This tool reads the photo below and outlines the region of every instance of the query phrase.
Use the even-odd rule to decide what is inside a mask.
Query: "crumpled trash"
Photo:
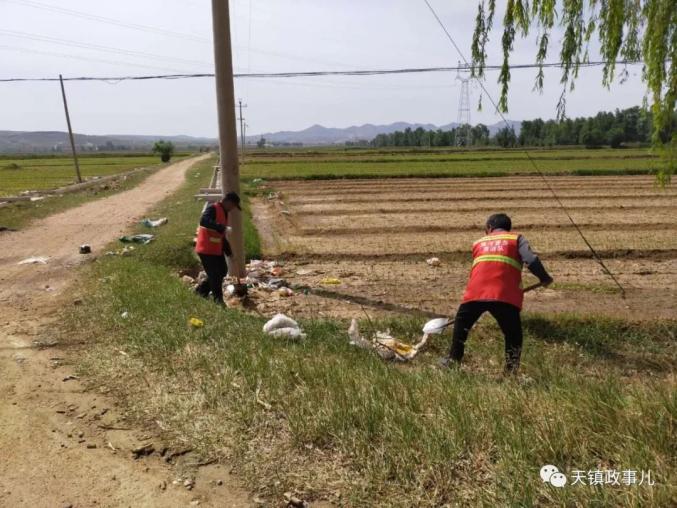
[[[92,252],[91,250],[91,246],[87,244],[84,244],[79,247],[79,253],[82,254],[88,254]]]
[[[283,314],[277,314],[263,325],[263,329],[264,333],[276,337],[282,337],[296,339],[306,338],[306,334],[301,329],[297,322],[291,318]]]
[[[328,277],[321,280],[321,284],[328,285],[339,285],[341,284],[341,280],[337,278],[333,277]]]
[[[139,222],[144,226],[153,228],[161,226],[167,223],[168,222],[168,218],[167,217],[163,217],[155,220],[149,218],[145,218],[141,221]]]
[[[282,287],[286,287],[288,285],[287,281],[281,278],[272,278],[268,280],[266,284],[269,288],[274,289],[278,289]]]
[[[33,257],[27,258],[19,262],[18,265],[39,264],[41,264],[46,265],[49,258],[48,257],[40,256],[35,256],[37,257]]]
[[[429,266],[436,267],[441,265],[441,260],[437,257],[432,257],[428,259],[427,258],[426,262]]]
[[[350,340],[350,344],[366,349],[373,349],[383,360],[395,360],[404,362],[413,360],[420,350],[426,345],[428,338],[428,334],[424,334],[422,339],[416,345],[410,345],[397,340],[390,335],[390,332],[383,332],[377,331],[374,338],[370,341],[360,335],[357,320],[353,318],[348,333]]]
[[[200,319],[195,317],[191,317],[188,322],[190,326],[194,327],[195,328],[200,328],[204,327],[204,321]]]
[[[138,234],[134,235],[126,235],[119,238],[119,241],[126,243],[133,243],[144,244],[144,245],[149,243],[153,240],[155,236],[151,234]]]
[[[284,328],[279,328],[271,331],[268,335],[279,338],[302,339],[306,337],[306,334],[299,328],[286,327]]]
[[[283,297],[289,297],[293,296],[294,292],[290,288],[286,287],[280,287],[277,291],[278,295],[279,295]]]

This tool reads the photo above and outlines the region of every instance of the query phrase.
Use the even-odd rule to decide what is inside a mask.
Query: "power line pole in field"
[[[64,107],[68,130],[70,142],[74,164],[78,183],[82,183],[82,179],[74,140],[74,136],[72,130],[69,113],[65,91],[63,79],[61,73],[59,77]]]
[[[469,65],[458,63],[459,69],[464,69],[462,75],[461,70],[457,71],[456,80],[461,81],[461,88],[459,100],[458,117],[459,128],[457,129],[456,142],[456,146],[469,146],[471,141],[470,130],[471,113],[470,106],[470,96],[469,85],[471,78],[469,74]]]
[[[241,144],[241,152],[242,160],[244,163],[245,153],[245,146],[246,142],[245,129],[245,120],[243,116],[243,108],[247,108],[247,104],[243,104],[240,98],[238,101],[239,112],[239,116],[238,118],[240,122]]]
[[[237,147],[236,114],[233,106],[235,102],[230,27],[229,4],[228,0],[212,0],[212,12],[215,65],[216,91],[217,101],[222,189],[222,193],[233,192],[240,193],[240,180]],[[230,275],[240,278],[246,277],[245,267],[244,244],[242,221],[242,216],[240,210],[235,210],[229,213],[228,221],[233,230],[228,238],[232,248],[233,254],[230,260]]]

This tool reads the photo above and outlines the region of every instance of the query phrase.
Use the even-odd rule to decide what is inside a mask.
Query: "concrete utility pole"
[[[234,103],[234,84],[231,45],[229,7],[228,0],[212,0],[212,8],[216,83],[222,188],[223,193],[230,192],[240,193],[240,183],[237,148],[237,136]],[[241,214],[237,209],[229,213],[229,226],[233,227],[229,239],[233,253],[230,263],[230,275],[242,278],[246,277],[245,267],[243,231]]]
[[[241,152],[242,162],[244,162],[245,154],[245,146],[246,140],[245,133],[244,120],[242,109],[247,107],[247,105],[242,103],[241,99],[238,100],[239,111],[239,115],[241,138]]]
[[[69,113],[65,91],[62,75],[60,73],[59,77],[62,94],[63,101],[69,136],[73,159],[76,172],[77,182],[81,183],[82,181],[76,149],[70,120]]]

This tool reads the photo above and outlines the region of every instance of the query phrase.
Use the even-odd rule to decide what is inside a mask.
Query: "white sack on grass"
[[[301,339],[306,337],[306,335],[300,328],[288,327],[281,328],[277,328],[267,333],[274,337],[280,338]]]
[[[265,333],[269,333],[276,329],[283,328],[300,328],[297,322],[283,314],[277,314],[264,325],[263,330]]]

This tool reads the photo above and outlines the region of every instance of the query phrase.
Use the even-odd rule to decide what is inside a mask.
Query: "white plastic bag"
[[[263,331],[270,334],[273,331],[282,328],[294,328],[299,329],[299,326],[297,322],[283,314],[276,314],[273,318],[266,322],[263,327]]]
[[[275,337],[280,338],[301,339],[306,337],[306,335],[300,328],[288,327],[284,327],[282,328],[278,328],[268,332],[271,336]]]

